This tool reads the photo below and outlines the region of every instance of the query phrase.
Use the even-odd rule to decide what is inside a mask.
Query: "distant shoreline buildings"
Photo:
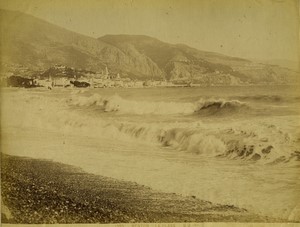
[[[44,87],[51,89],[58,87],[64,88],[71,87],[76,87],[85,88],[89,87],[94,88],[134,88],[157,87],[199,87],[222,86],[245,86],[258,85],[256,84],[252,84],[248,82],[243,82],[229,74],[221,73],[217,71],[208,75],[204,74],[196,80],[192,78],[173,81],[162,80],[155,80],[151,79],[143,80],[133,78],[129,78],[125,73],[124,78],[121,72],[110,72],[107,66],[101,71],[94,71],[83,69],[78,69],[60,64],[56,64],[47,69],[30,69],[21,65],[5,65],[6,71],[2,70],[0,77],[0,86],[33,88],[34,87]],[[278,85],[275,83],[262,83],[261,85]],[[285,81],[283,77],[281,81]],[[281,84],[288,84],[287,82]]]
[[[2,73],[1,78],[1,83],[3,86],[20,87],[32,88],[33,87],[45,87],[51,89],[55,87],[60,87],[64,88],[69,87],[81,87],[104,88],[112,88],[116,87],[127,88],[140,88],[144,87],[165,86],[174,86],[172,82],[163,81],[145,80],[147,81],[127,78],[129,77],[122,78],[119,72],[114,74],[109,72],[107,65],[101,72],[95,72],[87,70],[81,69],[76,69],[72,67],[68,67],[60,64],[56,64],[46,70],[31,70],[25,67],[19,66],[14,68],[8,72]]]

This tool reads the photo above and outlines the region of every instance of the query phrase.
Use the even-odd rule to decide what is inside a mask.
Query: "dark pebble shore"
[[[1,214],[2,223],[46,224],[57,223],[122,223],[145,222],[149,223],[158,222],[259,222],[276,222],[281,221],[266,217],[250,213],[246,210],[229,205],[212,204],[211,202],[200,200],[193,196],[189,197],[180,196],[173,193],[164,193],[132,182],[128,182],[83,172],[81,169],[71,166],[46,160],[35,159],[5,155],[1,153],[1,190],[2,201],[11,213],[11,217],[8,218],[6,214]]]

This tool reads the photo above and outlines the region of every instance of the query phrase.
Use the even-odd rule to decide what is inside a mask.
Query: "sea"
[[[174,193],[185,196],[190,196],[220,204],[234,205],[257,214],[294,221],[300,221],[300,89],[296,86],[287,85],[277,86],[188,87],[142,88],[55,88],[51,90],[40,88],[31,89],[13,88],[1,88],[1,152],[13,155],[42,159],[47,159],[76,166],[90,173],[138,183],[159,191]]]

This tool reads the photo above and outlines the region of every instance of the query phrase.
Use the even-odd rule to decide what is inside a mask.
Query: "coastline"
[[[34,224],[48,224],[59,223],[63,224],[78,223],[151,223],[159,222],[161,223],[182,222],[280,222],[284,221],[250,213],[244,209],[229,205],[214,204],[210,202],[197,199],[196,197],[185,197],[171,193],[165,193],[131,182],[123,181],[84,172],[80,169],[69,165],[53,162],[48,160],[34,159],[23,157],[12,156],[1,153],[1,178],[2,200],[11,214],[10,220],[2,214],[2,222],[7,223]]]

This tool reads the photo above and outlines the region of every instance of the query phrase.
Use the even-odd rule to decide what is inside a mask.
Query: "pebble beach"
[[[48,224],[55,223],[133,223],[137,222],[141,223],[166,222],[216,222],[220,221],[225,222],[270,222],[275,221],[274,219],[249,213],[247,210],[229,205],[214,204],[208,201],[199,200],[194,196],[186,197],[172,193],[165,193],[131,182],[123,181],[84,172],[79,168],[46,160],[19,157],[1,154],[1,171],[2,205],[7,208],[2,210],[2,223],[8,223],[39,224],[44,223]]]

